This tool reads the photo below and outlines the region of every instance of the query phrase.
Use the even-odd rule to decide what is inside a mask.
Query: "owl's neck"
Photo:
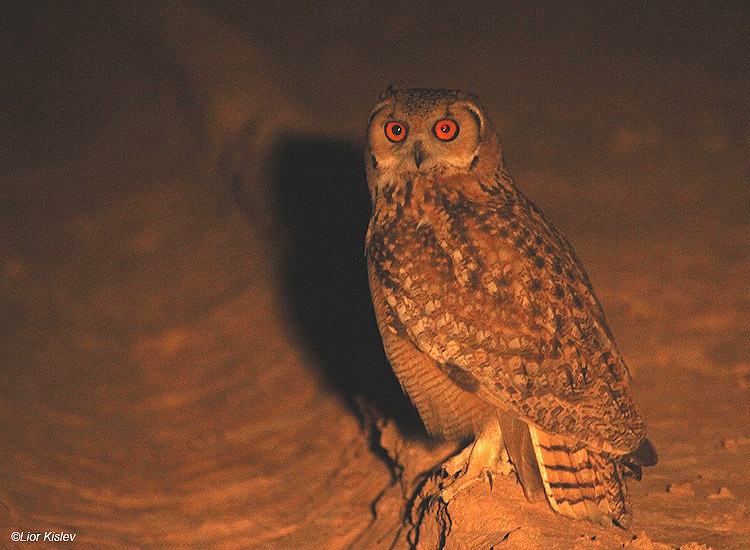
[[[403,176],[383,181],[375,190],[373,201],[374,209],[384,213],[392,211],[400,216],[406,211],[407,214],[413,211],[421,212],[437,201],[441,192],[438,183],[438,178],[434,175],[427,175],[419,173],[410,173]]]
[[[446,199],[453,201],[452,197],[461,196],[466,200],[483,203],[490,199],[496,201],[515,200],[518,192],[508,175],[500,167],[490,173],[449,173],[444,171],[431,173],[411,172],[389,178],[382,178],[373,189],[372,201],[374,209],[386,212],[393,209],[400,215],[413,209],[421,212],[431,210]]]

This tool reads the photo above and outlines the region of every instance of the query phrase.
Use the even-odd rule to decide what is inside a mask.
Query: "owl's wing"
[[[627,369],[617,350],[589,280],[567,241],[545,220],[531,202],[513,188],[482,189],[483,197],[468,197],[455,190],[446,192],[435,201],[434,211],[423,214],[419,222],[401,212],[372,224],[368,233],[367,255],[372,283],[380,287],[395,329],[407,336],[416,347],[437,362],[448,377],[460,379],[461,387],[473,387],[478,396],[542,429],[602,451],[620,455],[634,451],[645,436],[645,428],[629,394]]]

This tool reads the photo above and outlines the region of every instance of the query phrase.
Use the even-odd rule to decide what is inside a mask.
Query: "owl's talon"
[[[485,429],[474,442],[455,455],[444,462],[439,471],[444,476],[436,482],[438,490],[434,496],[447,503],[458,494],[478,482],[486,481],[492,491],[495,474],[506,475],[513,471],[502,443],[502,434],[498,424],[489,422]]]
[[[468,470],[471,457],[474,446],[473,444],[464,448],[457,454],[446,460],[441,466],[440,471],[445,472],[446,476],[455,479],[466,474]]]

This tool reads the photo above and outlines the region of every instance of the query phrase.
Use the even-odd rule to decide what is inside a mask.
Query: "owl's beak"
[[[422,141],[417,141],[414,146],[413,151],[413,155],[415,164],[418,170],[424,160],[428,156],[422,148]]]

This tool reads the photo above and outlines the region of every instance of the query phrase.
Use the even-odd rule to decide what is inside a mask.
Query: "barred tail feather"
[[[562,515],[578,519],[586,519],[604,525],[615,524],[625,528],[630,520],[627,490],[621,474],[619,462],[616,457],[609,457],[584,448],[575,449],[558,437],[530,426],[529,430],[545,492],[551,507]]]

